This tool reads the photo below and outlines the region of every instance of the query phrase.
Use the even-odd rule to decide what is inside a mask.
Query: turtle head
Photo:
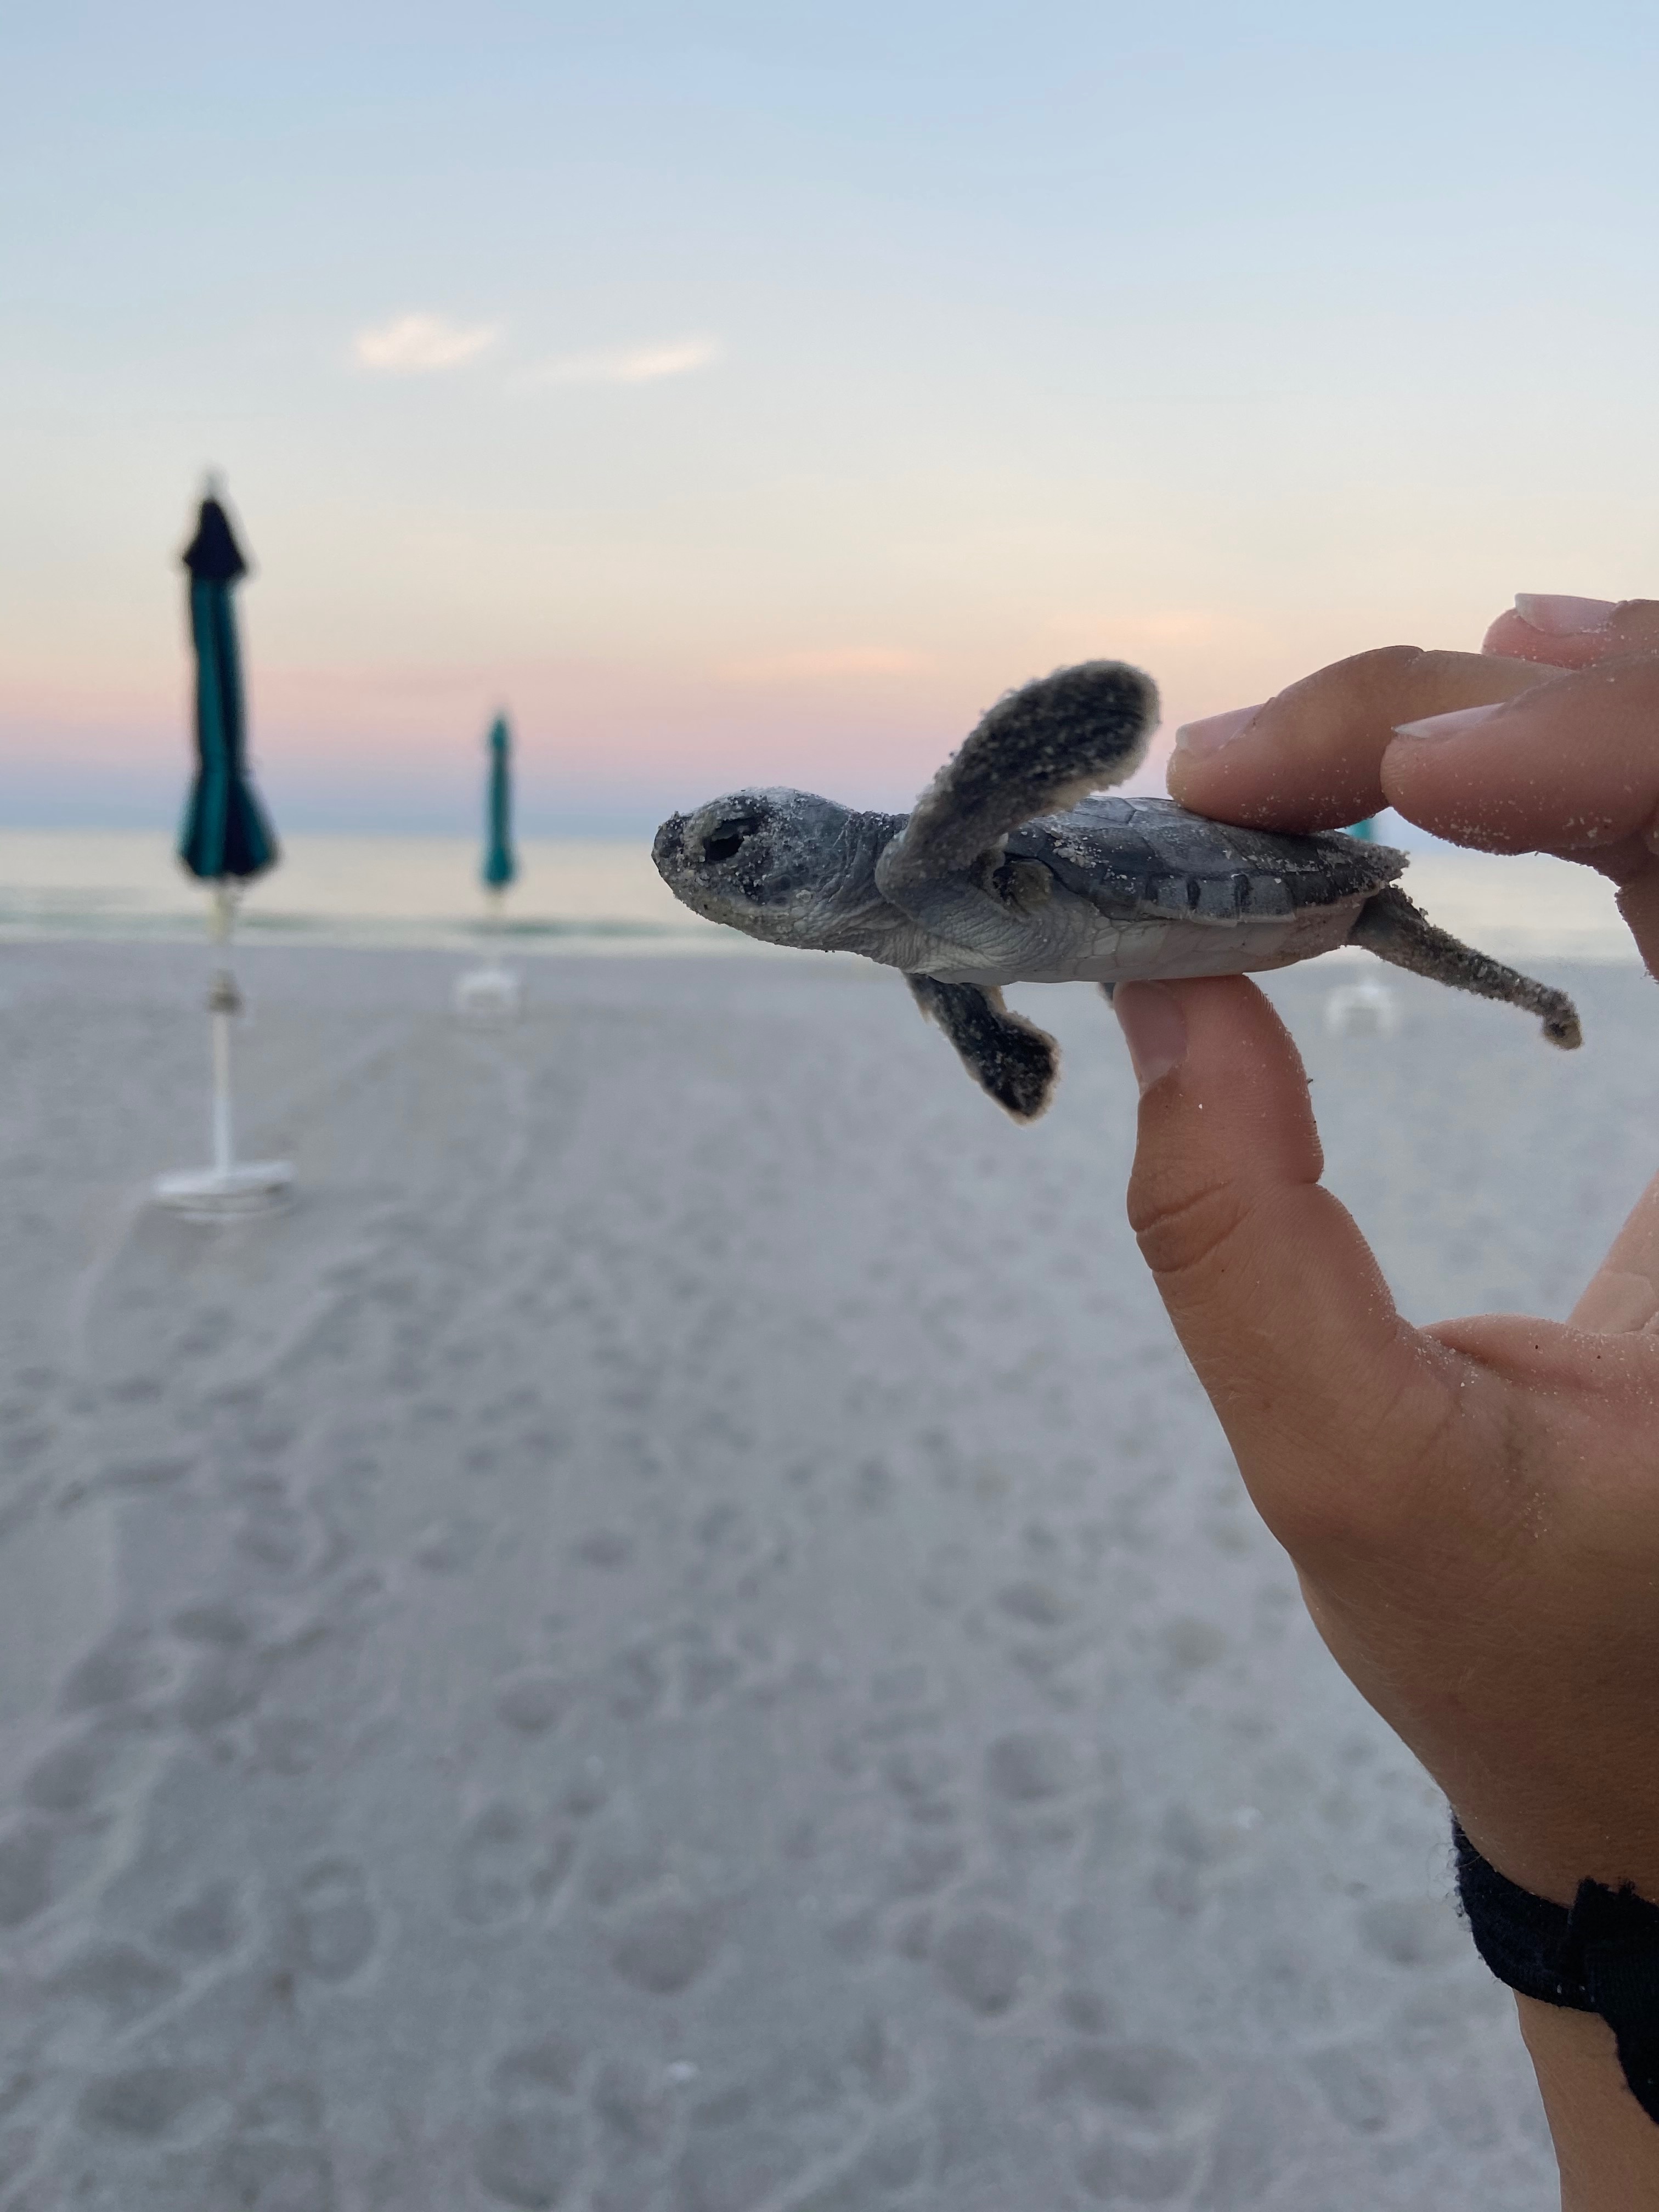
[[[652,858],[675,896],[696,912],[756,938],[778,944],[823,949],[854,945],[860,918],[885,908],[874,882],[874,859],[900,817],[862,814],[814,795],[783,787],[737,793],[664,822],[654,839]]]

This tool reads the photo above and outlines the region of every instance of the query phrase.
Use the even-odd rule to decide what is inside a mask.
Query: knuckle
[[[1226,1180],[1178,1188],[1149,1180],[1131,1187],[1128,1218],[1146,1262],[1166,1294],[1216,1271],[1249,1218],[1249,1205],[1235,1184]]]
[[[1322,1419],[1285,1455],[1297,1475],[1276,1486],[1270,1517],[1276,1534],[1297,1563],[1328,1576],[1349,1577],[1410,1559],[1444,1541],[1457,1486],[1448,1480],[1460,1462],[1461,1415],[1455,1401],[1404,1381],[1382,1389],[1358,1370],[1340,1373],[1337,1400],[1322,1409]]]
[[[1416,672],[1425,662],[1432,662],[1437,657],[1436,649],[1406,644],[1400,644],[1366,650],[1340,665],[1359,682],[1369,683]]]
[[[1360,713],[1379,700],[1391,697],[1427,657],[1423,647],[1403,645],[1373,648],[1329,665],[1296,682],[1279,695],[1281,703],[1304,716],[1328,717],[1333,712],[1349,714]]]

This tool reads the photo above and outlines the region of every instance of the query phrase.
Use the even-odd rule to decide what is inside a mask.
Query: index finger
[[[1549,679],[1533,662],[1486,653],[1462,653],[1398,646],[1367,651],[1301,679],[1249,714],[1213,717],[1180,730],[1167,778],[1170,794],[1182,805],[1212,818],[1285,833],[1339,828],[1374,814],[1385,805],[1380,765],[1397,726],[1470,707],[1502,702]]]
[[[1647,1188],[1620,1231],[1604,1261],[1576,1304],[1570,1318],[1572,1326],[1598,1333],[1620,1334],[1652,1330],[1659,1326],[1659,1178]]]

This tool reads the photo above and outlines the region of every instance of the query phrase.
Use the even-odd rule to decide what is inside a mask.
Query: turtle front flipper
[[[943,1029],[977,1084],[1018,1121],[1029,1122],[1038,1117],[1049,1103],[1058,1072],[1059,1051],[1054,1038],[1005,1007],[1000,989],[945,982],[926,975],[910,974],[906,979],[922,1012]]]
[[[1121,781],[1139,763],[1158,717],[1158,693],[1150,678],[1126,664],[1097,660],[1060,670],[1006,696],[988,712],[922,795],[902,830],[877,862],[877,883],[884,896],[906,907],[905,890],[969,869],[1012,830],[1043,814],[1063,811],[1091,791]]]
[[[1363,946],[1389,963],[1473,994],[1513,1004],[1540,1017],[1547,1040],[1566,1050],[1582,1044],[1582,1027],[1574,1003],[1564,994],[1510,969],[1432,925],[1405,893],[1391,884],[1375,892],[1362,907],[1347,941]]]

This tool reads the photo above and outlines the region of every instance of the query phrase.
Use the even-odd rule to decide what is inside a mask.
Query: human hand
[[[1262,994],[1243,977],[1120,987],[1115,1000],[1144,1087],[1129,1213],[1179,1335],[1221,1419],[1258,1510],[1295,1559],[1312,1617],[1339,1663],[1438,1780],[1480,1853],[1524,1888],[1568,1905],[1584,1875],[1659,1899],[1659,1182],[1642,1199],[1566,1324],[1504,1315],[1414,1328],[1400,1316],[1357,1224],[1320,1182],[1321,1149],[1296,1048]],[[1593,629],[1560,635],[1505,615],[1480,656],[1388,647],[1316,672],[1256,711],[1194,726],[1171,764],[1171,793],[1212,817],[1289,831],[1335,827],[1390,805],[1437,835],[1489,850],[1558,852],[1607,872],[1650,969],[1659,964],[1659,603],[1626,603]],[[1659,2135],[1605,2068],[1612,2040],[1599,2021],[1523,2004],[1534,2056],[1571,2074],[1587,2056],[1601,2074],[1569,2094],[1586,2174],[1635,2114],[1627,2148],[1649,2185]]]
[[[1452,842],[1493,852],[1545,851],[1595,867],[1619,885],[1619,903],[1651,972],[1659,967],[1659,601],[1604,602],[1522,595],[1535,622],[1508,611],[1490,626],[1480,654],[1389,647],[1334,664],[1290,686],[1263,707],[1212,717],[1180,732],[1168,779],[1171,796],[1196,812],[1257,827],[1293,831],[1340,828],[1392,805],[1408,819]],[[1443,722],[1431,737],[1456,738],[1449,746],[1396,737],[1400,726],[1458,713],[1468,718],[1461,728]]]

